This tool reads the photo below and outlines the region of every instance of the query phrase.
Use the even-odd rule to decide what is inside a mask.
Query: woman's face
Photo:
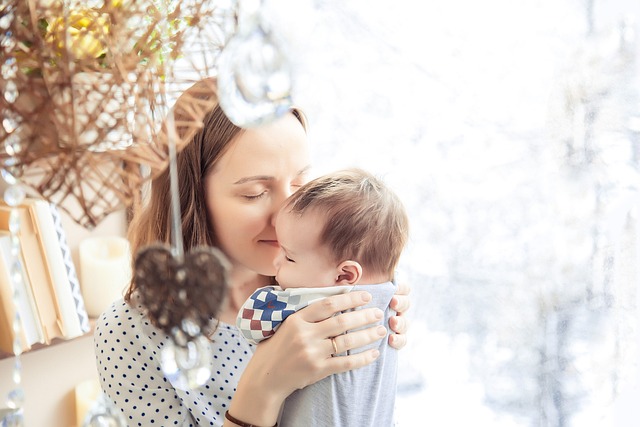
[[[274,225],[274,217],[284,200],[308,180],[307,176],[310,166],[310,158],[305,130],[292,113],[287,115],[267,125],[247,130],[239,134],[205,180],[206,202],[209,219],[214,228],[220,248],[229,258],[234,268],[245,268],[264,275],[275,276],[274,260],[279,250]]]

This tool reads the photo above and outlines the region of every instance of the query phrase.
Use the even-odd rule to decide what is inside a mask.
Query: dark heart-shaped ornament
[[[210,342],[204,335],[214,321],[225,298],[228,284],[227,277],[229,266],[225,256],[216,248],[208,247],[199,247],[184,255],[183,260],[176,259],[170,248],[164,245],[153,245],[141,249],[137,254],[134,267],[136,291],[152,323],[172,338],[162,349],[161,358],[163,371],[174,386],[184,389],[194,389],[204,384],[210,376]]]
[[[168,334],[174,333],[174,328],[182,329],[188,338],[198,335],[199,331],[194,333],[193,327],[204,328],[216,317],[226,295],[228,263],[225,256],[216,248],[208,247],[199,247],[184,255],[184,261],[177,260],[170,248],[164,245],[151,245],[139,251],[135,261],[135,285],[141,301],[154,325]],[[193,324],[186,327],[182,324],[186,319]]]

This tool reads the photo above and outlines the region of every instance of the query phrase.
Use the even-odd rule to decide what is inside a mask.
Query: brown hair
[[[178,189],[184,252],[188,252],[199,246],[217,246],[215,232],[209,222],[206,205],[205,179],[235,139],[244,130],[230,121],[216,101],[214,108],[206,114],[201,127],[177,155]],[[135,255],[144,246],[159,242],[171,244],[171,198],[169,169],[167,168],[152,180],[150,192],[146,205],[136,212],[129,226],[128,235],[131,246],[131,253]],[[189,105],[181,105],[181,96],[177,101],[174,110],[176,123],[180,122],[182,109],[188,109]],[[304,114],[294,107],[291,111],[306,130],[307,124]],[[216,87],[215,79],[208,78],[193,85],[186,93],[199,85],[201,89],[204,81],[210,86]],[[125,295],[125,299],[129,301],[136,284],[132,281]],[[217,95],[214,90],[206,96],[217,101]]]
[[[309,182],[296,191],[286,202],[284,208],[300,215],[312,209],[316,209],[327,219],[320,234],[321,244],[327,244],[336,261],[355,260],[375,274],[386,274],[391,280],[403,249],[408,241],[408,217],[400,199],[382,181],[371,174],[360,169],[352,168],[325,175]]]

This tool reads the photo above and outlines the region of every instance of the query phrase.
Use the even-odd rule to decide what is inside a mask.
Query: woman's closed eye
[[[295,263],[295,261],[287,256],[285,254],[285,259],[289,262]]]
[[[258,199],[266,195],[267,191],[266,190],[256,194],[244,194],[241,196],[248,200],[253,200]]]

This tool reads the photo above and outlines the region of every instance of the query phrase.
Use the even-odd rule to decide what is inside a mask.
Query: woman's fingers
[[[396,333],[389,334],[388,342],[391,347],[397,350],[401,349],[406,345],[407,341],[407,334],[409,327],[409,322],[405,315],[397,315],[389,318],[389,326],[392,331]]]
[[[328,375],[335,374],[363,367],[370,364],[378,358],[380,354],[376,348],[359,353],[346,356],[334,357],[327,359],[326,366]]]
[[[393,348],[397,350],[401,349],[405,346],[407,342],[407,338],[405,334],[390,334],[388,340],[389,345]]]
[[[390,307],[398,313],[400,314],[404,313],[409,310],[410,306],[410,301],[409,294],[411,289],[408,284],[398,284],[397,290],[390,303]]]
[[[387,329],[382,325],[365,329],[333,337],[332,339],[335,343],[335,347],[334,349],[330,338],[330,353],[331,355],[343,353],[350,350],[358,349],[362,347],[385,337],[387,333]]]
[[[388,341],[389,345],[393,348],[397,350],[401,349],[406,345],[407,341],[407,334],[409,327],[409,323],[406,316],[402,313],[399,312],[397,316],[391,316],[389,319],[389,327],[394,333],[390,334]],[[407,298],[405,295],[403,298]]]
[[[359,291],[328,297],[309,306],[287,317],[275,335],[259,344],[242,378],[252,378],[251,382],[263,391],[262,384],[268,384],[272,388],[270,392],[279,399],[290,394],[294,390],[302,388],[332,374],[343,372],[365,366],[373,362],[379,355],[378,349],[361,351],[362,347],[385,338],[388,330],[383,326],[379,325],[384,317],[382,310],[375,308],[364,308],[353,310],[366,304],[371,301],[371,294]],[[330,356],[344,353],[351,350],[353,354],[336,357]]]
[[[407,319],[404,315],[410,308],[410,300],[409,295],[411,287],[406,283],[399,283],[395,294],[390,303],[390,307],[397,312],[397,315],[389,317],[389,327],[394,333],[389,336],[388,342],[391,347],[398,350],[402,349],[406,345],[407,339],[406,335],[409,327]]]
[[[368,303],[371,299],[371,295],[367,292],[361,291],[357,291],[325,298],[317,302],[310,305],[299,312],[302,319],[311,323],[317,323],[329,318],[335,314],[342,311],[359,307]],[[337,332],[336,335],[345,331]]]
[[[316,324],[318,332],[321,336],[331,337],[341,335],[348,331],[352,331],[370,325],[381,322],[385,314],[378,308],[366,308],[360,310],[350,311],[336,315]]]
[[[397,315],[389,318],[389,326],[391,330],[397,334],[407,334],[409,327],[407,317],[402,315]]]

